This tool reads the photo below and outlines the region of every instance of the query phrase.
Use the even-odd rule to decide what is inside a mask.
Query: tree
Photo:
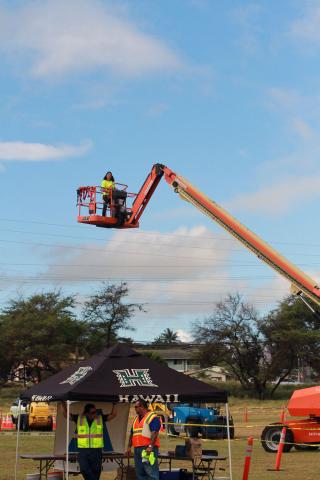
[[[166,365],[166,361],[157,353],[154,351],[144,351],[143,354],[153,360],[164,365]]]
[[[180,343],[179,337],[177,332],[175,332],[169,328],[166,328],[159,336],[154,339],[153,343],[156,344],[165,344],[174,345]]]
[[[314,328],[314,323],[309,314],[306,322],[306,312],[302,304],[297,307],[299,312],[293,313],[291,304],[292,300],[282,302],[279,307],[264,318],[260,318],[254,307],[241,301],[241,295],[227,295],[225,300],[217,303],[212,315],[204,321],[195,322],[193,329],[195,339],[204,346],[200,349],[200,359],[204,365],[223,364],[228,368],[239,381],[245,390],[253,392],[261,399],[265,397],[269,383],[279,377],[278,381],[272,388],[272,394],[277,389],[281,382],[290,374],[297,364],[298,355],[315,348],[319,335]],[[308,331],[304,330],[307,325]]]
[[[11,356],[12,352],[10,344],[7,343],[2,340],[5,338],[5,329],[0,320],[0,387],[7,382],[12,366],[12,361]]]
[[[290,367],[295,368],[299,360],[303,360],[306,364],[312,367],[314,371],[320,374],[320,321],[318,315],[314,315],[308,307],[296,296],[291,296],[287,297],[279,303],[278,307],[270,312],[266,317],[262,326],[262,330],[268,342],[270,354],[273,358],[274,365],[278,365],[278,380],[271,391],[274,392],[279,385],[286,377],[289,373]],[[282,352],[278,351],[281,344]],[[283,352],[285,352],[285,358],[283,358]]]
[[[252,306],[243,303],[239,294],[235,295],[228,295],[226,299],[217,303],[213,314],[203,322],[196,322],[193,326],[194,339],[205,346],[200,350],[200,359],[204,366],[215,364],[225,364],[228,368],[240,382],[245,390],[255,390],[261,398],[264,393],[266,380],[261,371],[266,362],[263,339],[259,330],[259,323],[258,314]]]
[[[77,350],[80,346],[83,333],[83,327],[80,322],[76,320],[72,310],[76,300],[71,296],[63,296],[60,291],[51,292],[32,295],[26,298],[20,297],[9,302],[8,306],[3,309],[0,318],[0,329],[2,333],[0,343],[0,351],[10,344],[10,351],[7,357],[12,368],[25,367],[36,381],[41,381],[44,373],[53,374],[60,370],[65,363],[70,363],[72,353],[76,356]]]
[[[135,329],[128,323],[134,315],[136,311],[144,311],[142,304],[134,303],[124,303],[125,298],[127,297],[129,292],[127,284],[124,281],[119,284],[109,284],[104,282],[101,288],[85,302],[83,310],[83,317],[88,328],[88,349],[89,353],[98,351],[104,347],[108,347],[120,339],[119,335],[119,331],[123,330],[132,331]]]

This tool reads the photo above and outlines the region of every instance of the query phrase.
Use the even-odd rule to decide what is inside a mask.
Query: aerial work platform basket
[[[106,192],[99,186],[83,186],[77,189],[77,198],[78,214],[77,221],[80,223],[90,224],[98,227],[113,228],[137,228],[139,224],[127,223],[132,214],[132,204],[136,198],[137,194],[127,192],[128,185],[116,183],[114,189],[111,189]]]

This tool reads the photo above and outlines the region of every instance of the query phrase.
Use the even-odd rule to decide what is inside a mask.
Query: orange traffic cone
[[[286,418],[286,408],[287,407],[283,406],[280,414],[280,422],[283,423],[285,422]]]
[[[278,449],[276,459],[275,470],[278,471],[280,470],[281,459],[285,442],[286,432],[286,427],[283,427],[282,430],[280,438],[280,442],[278,446]]]
[[[244,412],[244,422],[247,423],[249,418],[248,411],[248,409],[246,405]]]
[[[253,446],[253,437],[249,437],[247,440],[247,444],[246,451],[244,468],[242,480],[248,480],[250,468],[251,459]]]
[[[3,416],[3,420],[2,425],[3,430],[6,430],[7,429],[8,419],[8,415],[4,415],[6,416]]]
[[[7,415],[7,427],[5,427],[9,430],[13,430],[15,428],[12,420],[12,416],[11,415]]]
[[[165,431],[165,425],[163,421],[163,417],[159,416],[160,424],[160,431],[163,432]]]

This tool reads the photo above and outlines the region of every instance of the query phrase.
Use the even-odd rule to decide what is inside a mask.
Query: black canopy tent
[[[201,401],[223,403],[227,403],[227,393],[212,386],[178,372],[138,352],[123,344],[118,344],[95,355],[88,360],[84,360],[67,368],[25,391],[21,395],[21,399],[35,401],[86,400],[96,401],[131,402],[138,396],[142,396],[149,401],[161,401],[161,396],[164,402],[197,402]]]
[[[232,479],[231,460],[231,450],[229,426],[229,414],[227,400],[227,392],[185,375],[134,350],[124,344],[118,344],[95,355],[91,358],[70,366],[40,383],[24,391],[20,396],[21,400],[53,402],[65,400],[67,404],[67,418],[69,418],[70,410],[70,403],[76,401],[85,401],[130,403],[142,398],[150,402],[174,403],[179,402],[201,402],[224,403],[226,407],[229,459],[230,479]],[[66,441],[66,479],[69,479],[68,462],[69,456],[68,452],[69,422],[67,422]],[[19,434],[18,430],[17,440],[15,478],[17,473]]]

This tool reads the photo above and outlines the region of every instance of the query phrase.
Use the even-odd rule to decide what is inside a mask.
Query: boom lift
[[[313,306],[309,304],[305,297],[311,299],[315,304],[320,305],[320,286],[313,280],[249,229],[243,225],[219,205],[197,189],[188,181],[163,164],[155,164],[147,177],[140,190],[137,194],[127,192],[127,185],[116,184],[116,190],[110,190],[109,195],[110,199],[105,217],[100,214],[103,204],[102,197],[103,193],[99,187],[94,186],[82,187],[78,188],[78,222],[108,228],[138,228],[140,219],[160,181],[163,176],[166,181],[182,199],[188,201],[210,218],[219,224],[260,259],[288,280],[291,284],[293,293],[299,296],[313,312],[317,313]],[[83,208],[88,209],[89,215],[82,215]]]
[[[216,203],[194,187],[191,183],[162,164],[155,164],[147,177],[138,194],[127,193],[127,185],[119,185],[115,191],[110,191],[110,199],[106,217],[99,214],[102,204],[100,197],[103,193],[99,187],[79,187],[78,192],[78,222],[109,228],[138,228],[141,216],[163,176],[167,182],[181,198],[191,203],[198,209],[219,224],[264,262],[291,282],[292,291],[301,298],[318,318],[320,315],[305,297],[312,300],[316,305],[320,306],[320,288],[315,281],[308,276],[249,229],[243,225]],[[284,451],[288,452],[294,445],[297,450],[316,450],[320,445],[320,410],[319,406],[320,394],[320,387],[313,387],[294,392],[288,406],[289,413],[293,416],[309,415],[309,418],[301,420],[290,420],[280,423],[269,425],[262,432],[261,439],[264,449],[269,452],[277,452],[282,427],[287,426]],[[89,208],[89,215],[85,216],[81,215],[82,208]]]

